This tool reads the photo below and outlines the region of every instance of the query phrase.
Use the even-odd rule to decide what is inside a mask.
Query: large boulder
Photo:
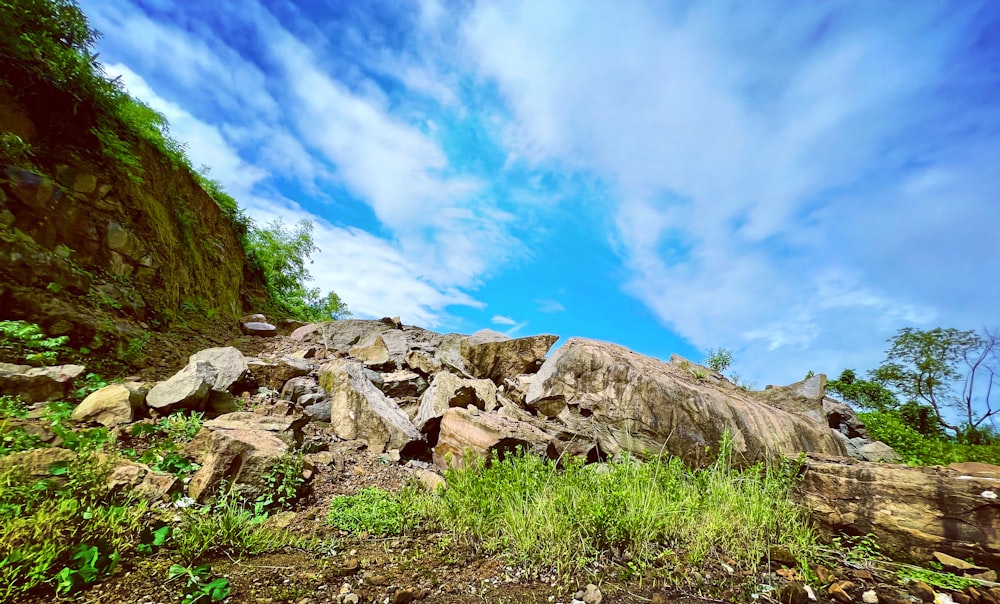
[[[188,487],[188,496],[200,502],[214,496],[224,480],[234,485],[240,494],[251,501],[265,492],[268,487],[266,476],[289,450],[288,445],[274,434],[263,430],[235,429],[223,429],[212,431],[205,430],[190,444],[204,447],[197,457],[203,460],[203,465],[192,477]]]
[[[254,359],[249,364],[250,370],[258,383],[274,390],[281,391],[290,379],[307,375],[312,371],[312,365],[308,360],[287,355],[274,364]]]
[[[451,408],[445,411],[440,421],[439,437],[433,452],[434,464],[445,470],[449,466],[460,468],[470,462],[472,457],[489,460],[495,452],[500,458],[519,449],[527,453],[548,455],[553,438],[535,426],[500,414],[483,413],[475,409]]]
[[[289,445],[293,445],[301,443],[303,439],[303,429],[310,419],[293,404],[286,401],[281,401],[261,411],[249,412],[241,411],[226,413],[204,423],[205,427],[214,430],[243,430],[264,431],[273,433]]]
[[[74,385],[74,380],[84,372],[85,368],[79,365],[65,365],[45,367],[36,367],[6,363],[0,363],[0,392],[14,395],[33,402],[55,400],[66,397],[72,392]]]
[[[189,364],[194,364],[200,362],[206,362],[215,370],[216,376],[212,386],[212,390],[223,392],[235,393],[237,388],[246,380],[249,370],[247,362],[243,354],[236,347],[219,347],[202,350],[189,357]]]
[[[519,375],[536,372],[542,364],[548,351],[559,337],[554,335],[542,335],[513,339],[498,339],[496,332],[478,332],[462,341],[461,352],[465,369],[474,377],[491,379],[496,385],[503,385],[505,380],[514,378]]]
[[[337,436],[345,440],[364,439],[372,451],[380,453],[390,449],[398,449],[405,452],[414,451],[425,444],[419,431],[410,423],[409,419],[396,402],[388,398],[369,380],[361,362],[339,359],[321,366],[319,379],[321,387],[329,394],[331,431]]]
[[[89,421],[99,423],[107,427],[112,427],[122,424],[133,422],[143,407],[148,390],[143,384],[134,382],[126,384],[113,384],[100,389],[90,394],[72,411],[71,419],[75,421]]]
[[[526,405],[553,415],[569,429],[596,443],[604,454],[612,455],[625,451],[641,455],[669,454],[679,456],[691,465],[705,465],[715,458],[724,432],[730,433],[736,461],[748,464],[782,455],[794,455],[804,451],[843,456],[847,452],[842,441],[824,423],[765,404],[730,384],[719,385],[701,380],[681,363],[667,364],[611,343],[575,338],[570,340],[546,361],[532,382],[525,400]]]
[[[149,392],[146,397],[146,406],[161,414],[167,414],[178,409],[197,410],[204,408],[215,383],[217,371],[208,361],[196,361],[188,365],[165,381],[157,383]]]
[[[764,390],[753,394],[770,405],[787,411],[805,416],[817,422],[827,422],[823,402],[825,397],[826,375],[818,374],[796,383],[786,386],[767,386]]]
[[[872,533],[884,551],[901,560],[919,563],[930,561],[934,552],[943,552],[962,559],[971,557],[978,564],[1000,572],[1000,467],[978,464],[974,472],[966,473],[966,467],[932,467],[918,468],[810,455],[803,478],[794,491],[795,498],[810,510],[812,521],[827,535],[842,533],[861,535]]]
[[[422,395],[419,408],[413,423],[426,436],[430,447],[436,444],[439,424],[442,416],[449,408],[473,406],[484,411],[493,411],[497,406],[497,388],[489,379],[475,379],[461,378],[449,372],[442,371],[435,376],[431,384]]]

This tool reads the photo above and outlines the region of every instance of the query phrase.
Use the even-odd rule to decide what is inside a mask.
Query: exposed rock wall
[[[235,321],[248,305],[248,297],[263,298],[262,278],[249,268],[237,233],[231,222],[185,169],[178,168],[149,144],[134,141],[129,150],[141,160],[141,180],[126,177],[87,147],[87,120],[78,117],[50,114],[44,105],[22,106],[0,92],[0,135],[16,135],[32,146],[32,156],[16,165],[0,165],[0,304],[4,318],[24,319],[39,324],[51,335],[70,335],[73,345],[97,349],[120,333],[147,327],[166,327],[184,314]],[[66,129],[78,118],[80,132],[75,137]]]

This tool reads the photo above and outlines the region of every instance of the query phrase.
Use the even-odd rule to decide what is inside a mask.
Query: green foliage
[[[117,566],[121,558],[118,551],[104,552],[98,546],[82,543],[74,546],[71,561],[72,566],[66,566],[55,575],[56,593],[62,596],[79,589],[86,585],[96,582],[100,576],[110,574]]]
[[[0,418],[25,418],[28,414],[28,409],[26,404],[18,397],[8,394],[0,394]]]
[[[30,363],[48,363],[55,362],[59,354],[66,351],[65,345],[69,340],[68,336],[47,337],[38,325],[19,320],[15,321],[6,321],[0,321],[0,346],[10,349]]]
[[[729,368],[733,360],[733,356],[730,350],[724,348],[708,349],[708,354],[704,362],[705,365],[717,373],[722,373]]]
[[[98,390],[107,386],[108,382],[97,373],[90,372],[86,374],[84,384],[77,388],[74,394],[76,398],[81,399]]]
[[[378,537],[400,534],[407,523],[407,507],[401,497],[376,488],[364,488],[356,494],[335,497],[331,502],[327,518],[328,524],[342,530],[355,534],[364,533]]]
[[[717,463],[704,470],[691,470],[675,458],[642,463],[628,459],[599,468],[568,459],[560,470],[554,462],[527,455],[511,455],[486,463],[479,461],[447,472],[448,487],[433,498],[427,508],[432,517],[489,552],[502,553],[523,563],[545,567],[554,565],[562,572],[572,572],[612,550],[628,561],[633,572],[666,572],[678,559],[696,564],[710,557],[730,556],[742,569],[754,568],[773,546],[782,546],[804,559],[812,554],[816,543],[802,510],[790,503],[787,496],[797,467],[754,467],[740,472],[731,466],[731,445],[725,440]]]
[[[318,321],[342,318],[350,315],[347,307],[334,292],[323,296],[319,289],[306,287],[305,283],[312,279],[305,265],[313,253],[318,250],[313,241],[312,234],[313,224],[305,219],[291,228],[285,227],[280,219],[265,227],[252,226],[247,236],[246,245],[249,254],[263,271],[271,301],[279,312],[291,318],[306,321]]]
[[[925,434],[915,429],[899,411],[866,411],[858,414],[873,439],[883,441],[897,451],[906,463],[912,465],[945,465],[956,462],[975,461],[993,464],[1000,464],[1000,439],[983,434],[978,436],[981,442],[971,444],[941,433],[933,434]]]
[[[896,569],[896,574],[899,579],[908,582],[922,581],[935,588],[961,592],[967,587],[979,585],[977,581],[958,576],[952,573],[944,572],[940,569],[929,569],[906,565]]]
[[[156,552],[161,548],[166,545],[172,534],[173,530],[171,526],[162,521],[158,521],[151,527],[148,526],[144,527],[140,536],[140,542],[137,548],[137,552],[141,554],[150,555]]]
[[[184,566],[175,563],[168,571],[168,582],[181,578],[187,579],[182,589],[183,593],[182,604],[204,604],[221,601],[228,597],[230,590],[228,579],[221,577],[213,578],[211,569],[207,564],[196,567]]]
[[[119,555],[129,547],[133,534],[139,532],[139,523],[145,507],[137,504],[129,509],[108,490],[107,481],[112,466],[94,454],[82,454],[71,461],[52,466],[49,477],[38,479],[21,467],[13,468],[0,474],[0,601],[8,601],[43,584],[54,584],[62,593],[94,580],[113,569]]]
[[[200,412],[191,412],[188,414],[178,411],[158,421],[155,425],[155,429],[163,433],[171,440],[175,442],[188,442],[194,438],[202,428],[204,421],[204,413]]]
[[[262,526],[267,514],[256,513],[245,504],[229,489],[223,489],[213,505],[184,508],[180,527],[174,531],[173,538],[174,549],[183,563],[193,563],[208,555],[225,555],[231,557],[259,554],[293,543],[294,539],[284,533],[274,531]]]
[[[0,135],[0,164],[7,164],[22,165],[29,160],[32,153],[30,144],[26,143],[23,139],[15,134],[7,132]]]
[[[12,453],[38,448],[46,445],[37,435],[30,433],[23,427],[15,427],[11,429],[7,429],[6,422],[0,420],[0,457],[6,456]]]
[[[301,455],[291,453],[287,453],[278,459],[264,477],[266,487],[262,495],[255,501],[255,510],[259,513],[273,508],[288,509],[299,498],[300,492],[305,482],[303,476],[304,462]]]
[[[891,391],[881,384],[874,381],[858,379],[854,370],[850,369],[844,369],[838,379],[827,381],[827,388],[833,392],[837,393],[843,401],[850,403],[865,409],[870,409],[878,411],[886,411],[898,407],[899,401]]]

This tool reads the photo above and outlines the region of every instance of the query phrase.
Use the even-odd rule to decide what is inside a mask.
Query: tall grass
[[[817,542],[802,510],[790,502],[787,495],[793,483],[794,464],[762,465],[739,471],[732,467],[727,445],[718,459],[709,469],[691,470],[675,457],[644,463],[629,459],[606,465],[588,465],[572,460],[559,469],[554,462],[527,455],[516,455],[447,472],[448,488],[430,501],[427,508],[431,517],[490,553],[505,553],[520,563],[569,572],[610,554],[639,570],[666,564],[668,559],[697,564],[710,558],[726,558],[742,569],[754,569],[774,546],[780,546],[803,560],[813,556]]]

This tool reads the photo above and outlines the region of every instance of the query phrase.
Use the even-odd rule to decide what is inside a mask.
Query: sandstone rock
[[[819,374],[787,386],[767,386],[764,391],[754,393],[758,398],[773,406],[783,410],[805,416],[817,422],[827,424],[827,419],[823,405],[825,394],[826,375]]]
[[[31,208],[44,210],[49,207],[56,193],[55,184],[51,178],[14,166],[7,166],[5,173],[11,190],[20,201]]]
[[[867,430],[854,411],[849,405],[828,397],[824,397],[822,403],[822,408],[827,420],[829,427],[843,434],[848,438],[868,438]]]
[[[216,381],[216,371],[209,362],[197,361],[188,365],[167,380],[156,384],[148,393],[146,399],[146,406],[162,414],[166,414],[178,409],[198,410],[204,407],[208,399],[209,393]]]
[[[367,367],[382,369],[387,369],[391,367],[389,350],[382,336],[380,335],[373,335],[367,340],[351,348],[348,354],[353,358],[361,362]]]
[[[585,589],[583,600],[586,604],[602,604],[603,600],[603,594],[596,584],[588,584]]]
[[[109,249],[133,260],[137,261],[145,255],[145,247],[136,236],[122,225],[114,221],[109,221],[107,228],[107,245]]]
[[[558,420],[571,432],[581,435],[583,440],[596,443],[604,454],[611,456],[625,451],[640,455],[670,454],[680,457],[691,465],[703,465],[714,460],[723,434],[730,432],[735,461],[750,464],[782,454],[794,455],[804,451],[840,455],[846,452],[844,445],[826,425],[763,403],[729,384],[716,385],[694,379],[678,365],[669,365],[613,344],[575,338],[570,340],[547,360],[533,380],[525,401],[532,408],[565,403],[567,408],[559,413]]]
[[[279,403],[262,413],[256,412],[235,412],[225,414],[204,423],[205,427],[214,430],[241,430],[264,431],[273,433],[290,445],[302,442],[303,436],[302,429],[309,419],[292,405],[287,403],[283,404]]]
[[[169,500],[169,496],[180,489],[180,483],[177,478],[169,474],[153,472],[149,467],[143,464],[122,460],[112,471],[108,480],[109,489],[113,492],[127,492],[127,494],[140,500],[152,503]]]
[[[390,373],[382,374],[378,387],[385,395],[391,398],[418,397],[428,388],[428,384],[426,380],[416,372],[405,370],[398,370]]]
[[[421,350],[409,350],[405,356],[405,365],[411,369],[427,376],[437,373],[442,369],[440,362],[435,359],[433,354],[427,351]]]
[[[1000,506],[997,502],[1000,483],[987,478],[965,477],[955,470],[941,467],[919,468],[810,456],[807,471],[795,491],[795,498],[810,510],[813,521],[826,535],[844,531],[854,534],[873,533],[885,552],[891,552],[902,560],[920,563],[927,562],[936,551],[963,559],[971,557],[980,565],[992,569],[1000,569]]]
[[[462,342],[461,353],[466,370],[474,377],[491,379],[497,385],[503,384],[505,379],[512,379],[520,374],[535,373],[541,365],[549,349],[559,338],[554,335],[543,335],[512,339],[492,339],[496,332],[480,332],[468,337]]]
[[[84,372],[85,368],[79,365],[66,365],[43,367],[36,367],[6,363],[0,363],[0,392],[17,396],[32,402],[55,400],[68,396],[73,390],[74,380]]]
[[[447,486],[445,479],[439,474],[430,470],[420,469],[414,470],[414,476],[419,482],[421,486],[429,492],[433,493]]]
[[[427,436],[429,445],[433,447],[437,440],[437,434],[441,417],[447,409],[454,407],[466,407],[470,405],[485,411],[491,411],[497,407],[497,388],[489,379],[473,379],[461,378],[443,370],[435,376],[431,384],[421,398],[419,408],[413,424]]]
[[[880,441],[874,441],[861,445],[858,450],[859,458],[866,461],[876,462],[897,463],[903,460],[898,453],[888,445]]]
[[[963,476],[969,476],[983,478],[990,478],[1000,480],[1000,466],[977,462],[950,463],[947,467]]]
[[[362,365],[358,362],[339,359],[320,367],[320,386],[330,395],[331,420],[331,430],[339,437],[346,440],[364,439],[373,452],[381,453],[389,449],[399,449],[407,455],[424,444],[421,435],[397,404],[379,391],[365,375]]]
[[[439,438],[433,452],[434,464],[445,470],[449,464],[455,467],[465,467],[468,455],[488,460],[494,451],[501,457],[520,448],[526,452],[545,455],[553,438],[533,425],[496,414],[474,413],[464,408],[450,408],[444,412],[440,422]]]
[[[268,487],[264,478],[275,464],[288,450],[287,444],[270,432],[259,430],[235,430],[206,431],[209,436],[204,441],[206,448],[203,465],[193,476],[188,487],[188,495],[197,501],[202,502],[214,495],[224,479],[235,485],[240,494],[252,500],[264,492]]]
[[[853,602],[853,598],[850,592],[856,588],[855,584],[849,581],[839,581],[829,585],[827,592],[835,601],[846,604],[850,604]]]
[[[985,572],[989,569],[968,562],[950,555],[943,552],[936,551],[931,554],[934,559],[950,572],[961,574],[978,573]]]
[[[211,388],[217,391],[235,393],[237,388],[247,377],[249,369],[247,361],[241,352],[236,347],[219,347],[202,350],[189,357],[189,364],[195,364],[199,362],[206,362],[216,371],[216,376]]]
[[[16,467],[24,470],[29,476],[41,478],[50,476],[50,468],[53,464],[69,462],[76,458],[76,453],[67,449],[53,447],[32,449],[26,451],[13,453],[0,458],[0,474]]]
[[[309,361],[288,356],[284,356],[278,363],[268,363],[260,361],[251,361],[249,365],[252,373],[259,383],[277,391],[281,391],[290,379],[307,375],[311,372],[312,366]]]
[[[249,322],[241,324],[241,330],[248,335],[260,337],[272,337],[277,335],[277,327],[272,324],[264,322]]]
[[[71,419],[75,421],[91,421],[110,427],[134,421],[136,415],[143,407],[148,389],[138,382],[129,384],[113,384],[100,389],[90,394],[72,411]]]

